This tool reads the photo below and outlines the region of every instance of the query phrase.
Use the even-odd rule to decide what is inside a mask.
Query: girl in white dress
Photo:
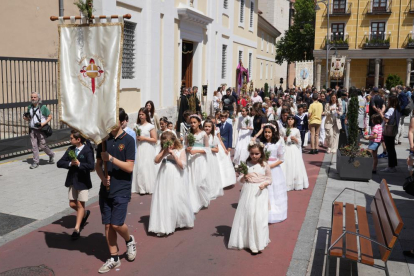
[[[284,139],[280,137],[277,123],[273,124],[269,123],[264,125],[263,130],[262,142],[265,144],[265,151],[270,152],[268,163],[271,170],[272,178],[272,185],[268,187],[270,208],[268,219],[269,223],[277,223],[283,221],[287,218],[287,190],[285,178],[281,164],[284,162],[284,158],[285,148]]]
[[[137,148],[134,167],[133,173],[132,188],[132,193],[147,194],[152,194],[154,189],[156,174],[156,167],[153,161],[155,157],[155,145],[157,141],[156,131],[154,127],[155,126],[150,123],[150,119],[148,111],[146,108],[141,108],[138,113],[137,125],[136,123],[134,127],[138,127],[141,131],[141,135],[137,137]]]
[[[217,156],[218,154],[218,164],[220,169],[220,173],[222,180],[221,182],[223,186],[223,188],[233,185],[236,183],[236,176],[233,165],[230,155],[230,152],[228,152],[223,143],[220,136],[220,130],[217,126],[215,131],[215,135],[219,138],[218,147],[219,150]],[[213,123],[217,122],[214,119]]]
[[[238,125],[238,132],[239,130],[238,140],[236,145],[235,152],[233,160],[234,164],[239,165],[241,161],[242,162],[245,162],[249,155],[249,153],[247,150],[249,143],[251,139],[251,135],[253,128],[253,119],[249,116],[248,115],[248,110],[245,106],[241,109],[241,113],[242,117],[240,117]]]
[[[223,187],[220,169],[219,166],[217,153],[218,155],[219,150],[218,146],[219,140],[214,134],[215,130],[215,126],[213,122],[208,118],[203,125],[204,130],[209,138],[209,144],[212,152],[206,154],[208,167],[207,168],[208,172],[212,172],[208,178],[210,197],[211,200],[215,199],[219,196],[223,196]]]
[[[268,216],[268,209],[269,199],[267,186],[271,184],[272,179],[269,165],[264,160],[264,150],[263,143],[256,143],[252,141],[249,145],[249,158],[247,159],[248,175],[241,175],[241,182],[243,185],[231,231],[228,247],[239,249],[247,248],[251,250],[252,254],[256,254],[267,246],[270,241],[269,237]]]
[[[237,127],[242,119],[242,116],[240,112],[240,106],[237,106],[237,107],[233,115],[232,122],[233,131],[233,135],[232,139],[233,143],[232,148],[236,148],[237,146],[238,138],[239,134],[238,127]]]
[[[209,145],[209,136],[201,129],[201,118],[197,115],[190,115],[190,123],[191,127],[190,132],[195,136],[195,144],[189,147],[187,134],[186,140],[188,164],[189,190],[189,196],[193,212],[198,213],[201,208],[208,207],[210,200],[210,193],[209,189],[208,176],[211,172],[207,171],[207,164],[206,153],[211,152]]]
[[[150,123],[153,124],[156,130],[157,133],[160,128],[160,124],[159,119],[156,113],[155,112],[155,107],[153,102],[151,101],[147,101],[145,105],[146,108],[148,109],[150,118]]]
[[[168,143],[172,144],[169,147],[165,146],[155,158],[155,163],[161,163],[161,167],[156,179],[156,182],[151,204],[149,226],[149,232],[157,233],[157,236],[162,236],[170,234],[174,232],[176,228],[194,227],[194,214],[192,210],[188,195],[188,184],[184,177],[184,172],[186,165],[186,154],[181,143],[172,131],[165,131],[160,138],[162,146]]]
[[[286,179],[287,191],[294,190],[301,190],[305,189],[309,187],[308,177],[302,156],[301,147],[301,139],[299,130],[296,127],[296,123],[295,119],[293,115],[289,115],[287,119],[287,125],[286,132],[290,131],[289,135],[284,136],[285,144],[286,144],[284,162],[285,166],[283,166],[285,178]]]
[[[160,126],[160,128],[157,133],[158,140],[155,146],[155,155],[158,155],[160,152],[162,147],[161,146],[161,141],[160,143],[162,133],[168,130],[167,128],[168,120],[166,117],[162,117],[159,122]],[[160,166],[161,166],[161,162],[155,164],[155,173],[157,176]]]

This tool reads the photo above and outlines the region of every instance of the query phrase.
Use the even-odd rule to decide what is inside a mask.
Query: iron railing
[[[392,0],[369,0],[367,4],[368,11],[367,14],[391,14]]]
[[[349,44],[348,42],[349,38],[348,34],[340,33],[332,33],[329,40],[329,44],[338,49],[347,49],[349,48]],[[324,49],[326,49],[327,43],[326,36],[325,38],[325,42]]]
[[[68,129],[66,125],[59,123],[57,84],[58,76],[57,59],[22,58],[16,57],[0,57],[0,156],[7,154],[23,151],[30,149],[31,147],[28,135],[29,133],[28,122],[24,121],[22,116],[31,102],[30,101],[31,92],[37,92],[41,95],[42,101],[42,105],[46,105],[51,112],[53,118],[50,124],[55,133],[47,141],[51,143],[63,141],[63,138],[59,131],[60,130],[66,130],[66,135]],[[69,140],[66,136],[64,139]]]
[[[339,2],[334,1],[333,0],[332,9],[330,12],[330,16],[350,16],[351,14],[352,2],[345,3],[347,2],[345,1],[337,1]]]
[[[391,35],[384,32],[374,32],[366,36],[365,37],[364,49],[389,49],[390,47],[390,37]]]

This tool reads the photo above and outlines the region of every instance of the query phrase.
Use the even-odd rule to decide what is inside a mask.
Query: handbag
[[[392,116],[394,117],[393,124],[390,124],[392,117],[390,119],[384,126],[383,129],[383,136],[389,136],[394,137],[397,135],[398,131],[398,127],[396,123],[396,111],[395,109]]]
[[[51,136],[53,133],[52,129],[49,124],[47,124],[43,126],[40,130],[42,131],[46,138]],[[41,121],[35,110],[34,113],[34,114],[37,118],[40,123]],[[39,110],[41,107],[42,106],[39,106]]]
[[[414,196],[414,180],[413,176],[408,176],[410,177],[407,177],[403,185],[403,188],[405,192],[409,194]]]

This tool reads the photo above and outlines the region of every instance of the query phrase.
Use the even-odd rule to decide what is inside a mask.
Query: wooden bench
[[[332,204],[331,229],[331,235],[327,252],[326,267],[325,275],[329,276],[329,263],[330,257],[344,258],[353,261],[385,270],[386,275],[389,276],[387,262],[400,233],[403,227],[403,223],[390,192],[385,179],[383,179],[374,197],[354,189],[346,188],[336,197]],[[370,233],[366,208],[362,206],[355,206],[353,204],[336,201],[345,190],[349,190],[364,194],[373,199],[370,208],[376,237],[376,241],[370,237]],[[384,263],[384,266],[375,265],[374,261],[372,243],[378,244],[381,259]]]

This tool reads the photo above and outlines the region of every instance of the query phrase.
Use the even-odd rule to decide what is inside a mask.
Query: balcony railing
[[[410,0],[409,5],[409,13],[414,13],[414,0]]]
[[[332,9],[330,12],[330,16],[350,16],[351,14],[351,12],[352,2],[351,2],[345,4],[344,2],[338,3],[337,7],[335,7],[336,5],[335,1],[332,5]]]
[[[365,38],[365,42],[363,46],[364,49],[389,49],[390,47],[390,34],[387,35],[385,32],[374,32],[368,36],[368,34]]]
[[[329,44],[334,47],[338,49],[343,49],[347,50],[349,47],[348,39],[348,35],[347,34],[345,35],[342,33],[334,33],[336,34],[331,34],[329,41]],[[324,49],[326,49],[327,45],[327,41],[325,36],[325,42]]]
[[[412,32],[409,33],[411,34],[408,34],[404,42],[403,41],[403,46],[408,49],[414,49],[414,37]]]
[[[385,15],[391,14],[392,0],[388,0],[384,3],[380,0],[372,0],[367,2],[367,14],[376,14],[374,15],[387,14]]]

